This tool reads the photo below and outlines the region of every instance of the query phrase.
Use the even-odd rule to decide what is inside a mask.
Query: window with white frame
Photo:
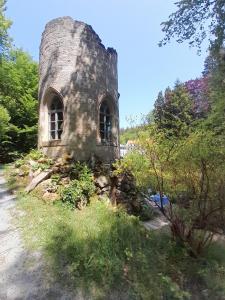
[[[109,106],[108,107],[107,101],[103,101],[100,107],[100,134],[101,142],[104,143],[108,143],[112,141],[112,118]]]
[[[49,111],[49,135],[51,140],[60,140],[63,130],[63,104],[59,96],[55,95],[52,100],[51,103]]]

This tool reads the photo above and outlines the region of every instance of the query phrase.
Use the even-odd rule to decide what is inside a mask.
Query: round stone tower
[[[89,159],[94,155],[98,157],[104,162],[109,162],[114,160],[119,157],[119,115],[118,92],[117,61],[117,52],[112,48],[105,48],[98,36],[90,26],[82,22],[76,21],[69,17],[63,17],[51,21],[47,24],[43,33],[40,48],[40,66],[39,72],[40,76],[39,93],[39,137],[38,141],[39,147],[49,156],[53,158],[59,157],[66,153],[71,155],[77,160],[84,161]]]

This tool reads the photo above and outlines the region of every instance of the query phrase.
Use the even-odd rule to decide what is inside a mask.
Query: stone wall
[[[40,51],[40,76],[39,95],[40,107],[39,130],[39,147],[48,155],[52,157],[61,156],[64,152],[71,153],[78,160],[87,160],[93,155],[99,156],[105,161],[109,161],[113,160],[119,156],[119,116],[118,93],[117,62],[117,54],[115,50],[111,48],[106,49],[97,34],[93,31],[92,27],[84,23],[76,21],[69,17],[63,17],[51,21],[47,24],[42,36]],[[53,94],[57,93],[63,101],[64,109],[64,128],[61,140],[49,141],[48,116],[48,104]],[[113,124],[112,128],[113,138],[111,145],[105,145],[101,144],[99,132],[99,108],[101,101],[107,97],[113,113]]]

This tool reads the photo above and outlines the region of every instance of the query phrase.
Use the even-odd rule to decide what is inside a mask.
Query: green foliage
[[[7,132],[7,136],[2,139],[0,145],[0,161],[6,161],[14,159],[14,157],[26,152],[35,147],[37,140],[38,100],[37,102],[38,81],[38,76],[37,63],[33,62],[29,55],[21,50],[12,50],[7,58],[2,58],[0,72],[0,105],[8,111],[10,117],[10,121]]]
[[[148,163],[149,185],[153,191],[158,191],[162,196],[164,192],[171,199],[171,205],[169,211],[161,207],[162,212],[171,221],[171,229],[174,236],[181,244],[189,249],[192,254],[198,256],[211,241],[214,233],[224,231],[225,223],[225,211],[224,206],[225,200],[224,195],[225,179],[225,148],[221,144],[217,144],[213,133],[201,131],[196,132],[181,140],[173,139],[167,140],[163,134],[151,127],[149,134],[142,137],[139,142]]]
[[[118,160],[114,165],[115,169],[114,173],[116,174],[114,175],[120,174],[127,171],[131,172],[135,178],[137,187],[143,189],[147,188],[149,185],[149,164],[147,158],[143,154],[136,150],[129,152],[122,160]]]
[[[156,124],[159,124],[159,126],[162,126],[163,116],[164,118],[164,113],[165,99],[163,94],[162,91],[160,91],[154,104],[154,107],[153,116]]]
[[[84,164],[77,163],[74,167],[73,174],[77,174],[77,179],[73,179],[68,186],[62,189],[61,194],[61,198],[63,203],[67,206],[72,209],[78,208],[80,209],[87,205],[88,202],[90,198],[94,193],[95,191],[95,187],[93,179],[93,176],[89,168]]]
[[[41,201],[30,196],[21,196],[17,203],[20,209],[25,210],[26,214],[19,215],[17,221],[22,229],[27,246],[33,249],[44,249],[51,267],[59,278],[68,285],[70,283],[79,290],[83,289],[85,294],[92,299],[109,299],[113,296],[117,299],[141,299],[145,300],[154,299],[212,299],[219,300],[225,297],[225,275],[224,271],[225,265],[224,246],[212,245],[202,259],[193,259],[178,245],[172,241],[168,235],[160,232],[147,232],[139,223],[137,218],[128,215],[123,211],[113,208],[105,202],[93,202],[82,210],[69,211],[58,205],[47,206]]]
[[[11,116],[11,121],[15,126],[24,128],[24,125],[33,126],[37,119],[37,98],[38,80],[38,76],[37,63],[34,62],[28,54],[21,50],[12,50],[8,58],[2,60],[2,65],[0,71],[0,100],[2,105],[7,108],[8,111]]]
[[[153,208],[149,205],[148,205],[145,203],[143,203],[141,207],[140,215],[139,216],[141,221],[147,221],[152,220],[155,216],[155,214]]]
[[[8,35],[8,30],[10,27],[12,23],[10,20],[5,17],[6,3],[8,1],[4,0],[0,0],[0,58],[2,58],[2,55],[5,55],[7,50],[10,45],[10,39]]]
[[[211,108],[212,106],[211,112],[208,119],[204,122],[203,126],[208,130],[214,131],[215,135],[215,139],[220,139],[222,144],[224,143],[225,131],[225,104],[224,100],[225,94],[225,86],[224,79],[225,65],[224,56],[215,57],[211,53],[211,59],[215,60],[214,64],[214,68],[210,69],[208,73],[210,92]]]
[[[4,141],[2,140],[4,139],[9,127],[10,116],[9,116],[8,112],[4,107],[0,105],[0,141]]]
[[[164,95],[160,92],[156,100],[155,104],[155,108],[153,112],[155,123],[158,129],[164,132],[168,138],[173,137],[181,137],[187,135],[190,129],[190,125],[192,124],[193,120],[193,109],[192,111],[193,104],[187,91],[184,85],[178,82],[177,82],[173,90],[167,88]]]
[[[32,149],[29,153],[29,154],[26,155],[26,159],[28,160],[29,159],[36,161],[37,161],[43,158],[46,158],[42,151],[36,149]]]
[[[43,171],[48,169],[52,166],[53,162],[52,159],[49,158],[43,154],[44,153],[39,150],[33,149],[26,155],[23,155],[19,158],[21,159],[17,159],[14,164],[16,168],[20,169],[20,170],[24,175],[24,176],[28,175],[29,171],[33,171],[39,170]],[[27,172],[22,172],[24,171],[24,167],[27,171]]]
[[[136,139],[138,136],[138,130],[140,130],[136,127],[131,127],[133,128],[121,129],[120,132],[120,143],[122,144],[126,144],[128,140],[132,140],[132,141]]]
[[[188,40],[190,46],[195,46],[200,47],[202,41],[208,37],[210,41],[210,45],[214,50],[219,51],[223,44],[225,37],[225,25],[224,0],[215,0],[211,1],[207,0],[192,0],[194,1],[186,0],[180,0],[175,3],[177,7],[177,11],[169,16],[168,21],[162,23],[162,30],[165,34],[165,38],[159,43],[160,46],[164,45],[169,42],[171,38],[175,38],[178,43]]]

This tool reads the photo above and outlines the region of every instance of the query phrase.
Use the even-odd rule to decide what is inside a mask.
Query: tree
[[[174,90],[167,88],[164,94],[160,93],[159,94],[155,104],[155,108],[153,113],[155,122],[158,129],[163,131],[167,137],[178,137],[186,135],[193,120],[193,114],[192,109],[193,105],[189,95],[184,85],[178,82],[176,82]]]
[[[4,54],[6,50],[10,45],[10,39],[8,34],[8,30],[10,27],[12,23],[9,19],[6,18],[4,12],[5,14],[6,6],[6,0],[0,0],[0,57]]]
[[[165,34],[164,38],[159,44],[160,46],[164,45],[169,42],[171,38],[175,38],[178,43],[188,40],[190,46],[197,46],[200,50],[200,46],[204,39],[208,38],[210,41],[210,47],[218,53],[222,46],[225,36],[225,0],[180,0],[175,3],[177,7],[177,11],[170,15],[168,21],[162,23],[162,30]]]
[[[197,131],[182,139],[167,139],[163,132],[159,132],[154,126],[150,126],[148,132],[139,137],[139,145],[143,152],[145,159],[145,164],[148,164],[149,184],[152,190],[159,192],[161,202],[158,206],[164,215],[170,222],[171,231],[175,239],[184,246],[187,247],[192,255],[197,256],[201,254],[204,249],[212,240],[214,234],[225,232],[225,147],[219,147],[215,141],[213,132]],[[162,206],[162,198],[164,193],[169,197],[170,201],[169,207]],[[124,163],[127,164],[126,157]]]
[[[209,80],[207,76],[202,77],[194,79],[195,80],[189,80],[184,84],[189,94],[193,104],[193,110],[194,118],[197,119],[201,118],[205,118],[209,112],[210,108],[209,89],[209,88],[208,84]]]
[[[9,126],[10,116],[9,116],[8,112],[4,107],[0,105],[0,143],[4,140],[7,130],[8,132]]]
[[[33,61],[28,54],[21,50],[16,49],[10,51],[8,57],[2,57],[0,72],[0,105],[8,111],[10,118],[9,130],[7,132],[7,136],[4,142],[1,146],[0,160],[4,161],[12,159],[15,154],[27,152],[36,146],[37,136],[38,105],[38,72],[37,63]]]
[[[163,93],[164,92],[160,91],[154,104],[154,109],[153,113],[154,119],[157,124],[159,124],[160,128],[162,126],[163,114],[163,109],[165,104],[165,100],[163,94]]]
[[[0,103],[5,107],[6,107],[11,117],[11,123],[18,127],[33,126],[37,121],[37,112],[38,74],[37,65],[28,54],[21,50],[11,50],[9,57],[2,60],[2,65],[0,71]]]
[[[224,102],[225,96],[225,84],[224,80],[225,68],[225,63],[224,59],[217,59],[217,67],[212,69],[208,76],[209,80],[209,95],[212,108],[211,107],[211,112],[208,118],[204,123],[205,129],[207,130],[211,130],[215,133],[214,137],[218,142],[218,138],[221,142],[222,146],[225,142],[225,100]]]

